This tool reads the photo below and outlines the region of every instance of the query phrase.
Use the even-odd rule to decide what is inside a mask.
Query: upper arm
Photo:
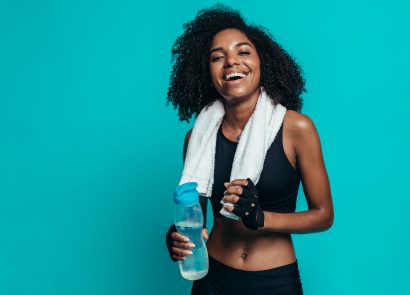
[[[303,114],[297,114],[292,122],[292,131],[295,143],[296,159],[297,165],[301,175],[303,188],[307,201],[309,209],[317,209],[326,214],[331,222],[333,222],[333,207],[331,195],[330,184],[324,161],[319,135],[313,121],[307,116]]]
[[[183,150],[183,162],[185,162],[186,154],[189,141],[192,131],[192,129],[188,131],[185,136]]]

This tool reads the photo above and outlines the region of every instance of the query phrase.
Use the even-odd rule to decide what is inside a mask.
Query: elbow
[[[334,214],[332,209],[325,209],[321,208],[323,209],[317,209],[317,222],[318,226],[317,227],[317,231],[325,231],[329,229],[333,224],[334,218]]]
[[[324,212],[323,211],[322,217],[323,215],[322,222],[322,230],[327,230],[332,227],[334,220],[334,214],[333,210],[328,210]]]

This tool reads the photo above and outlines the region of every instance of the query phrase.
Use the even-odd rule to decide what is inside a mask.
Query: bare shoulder
[[[299,113],[289,109],[286,113],[284,121],[284,128],[286,128],[288,133],[294,141],[299,142],[303,142],[305,138],[310,138],[313,136],[318,136],[316,128],[312,119],[308,115]]]
[[[186,146],[188,144],[192,131],[192,129],[191,129],[186,133],[185,138],[185,142],[184,142]]]

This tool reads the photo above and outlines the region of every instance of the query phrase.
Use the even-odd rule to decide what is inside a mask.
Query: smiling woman
[[[239,13],[223,5],[216,5],[211,8],[199,11],[197,17],[190,22],[184,24],[185,32],[177,38],[172,48],[172,59],[174,63],[171,75],[167,98],[167,106],[170,102],[178,111],[179,120],[188,122],[193,115],[198,115],[205,106],[218,99],[224,99],[212,85],[210,72],[213,62],[210,57],[224,60],[223,49],[221,44],[211,48],[215,36],[220,32],[227,29],[236,29],[246,36],[246,41],[253,45],[259,57],[260,63],[260,74],[261,84],[275,103],[280,103],[290,110],[301,111],[303,101],[300,95],[305,91],[304,87],[305,83],[299,67],[290,56],[270,35],[266,30],[259,26],[247,25]],[[245,56],[251,47],[238,45],[237,49],[243,49],[240,56]],[[210,51],[217,48],[216,52]]]
[[[177,39],[172,49],[173,64],[167,101],[178,107],[180,121],[188,121],[194,115],[200,115],[212,106],[216,100],[223,105],[224,113],[215,130],[215,154],[212,194],[210,198],[214,219],[214,224],[207,243],[210,262],[208,276],[193,283],[191,294],[303,294],[296,255],[290,234],[316,232],[328,229],[333,224],[333,209],[329,181],[323,159],[319,137],[312,120],[307,116],[299,113],[302,107],[301,95],[304,90],[304,80],[297,64],[265,30],[259,27],[246,24],[239,13],[225,6],[218,5],[200,11],[194,20],[186,24],[184,33]],[[273,141],[265,152],[263,168],[255,183],[250,178],[230,179],[235,156],[242,140],[249,140],[250,137],[241,136],[254,114],[260,114],[259,101],[270,101],[266,106],[266,114],[272,109],[285,109]],[[172,259],[179,262],[192,253],[193,246],[172,226],[167,234],[167,245]],[[302,212],[295,212],[296,200],[300,182],[302,182],[309,209]],[[185,136],[184,149],[184,162],[192,134],[198,134],[195,127]],[[206,217],[207,198],[202,197],[201,205]],[[265,142],[273,130],[258,135]],[[239,221],[230,218],[226,211],[241,217]],[[277,111],[267,121],[278,121]],[[208,239],[208,230],[203,228],[203,238]],[[255,119],[253,124],[266,124]]]
[[[239,104],[245,99],[250,96],[254,98],[254,104],[259,96],[260,80],[260,59],[254,44],[248,38],[244,33],[236,29],[225,29],[214,36],[211,46],[210,55],[210,74],[213,87],[224,97],[227,104]]]

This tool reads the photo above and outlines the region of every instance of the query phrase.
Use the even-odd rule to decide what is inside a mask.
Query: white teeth
[[[227,80],[233,77],[241,77],[243,78],[247,75],[243,73],[235,72],[237,73],[232,73],[227,75],[225,78],[225,80]]]

